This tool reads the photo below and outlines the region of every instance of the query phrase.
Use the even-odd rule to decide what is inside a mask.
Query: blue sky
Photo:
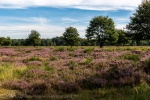
[[[25,38],[29,35],[31,30],[36,30],[40,33],[42,38],[50,38],[58,36],[61,36],[67,27],[72,26],[77,28],[81,37],[85,37],[85,31],[88,25],[90,20],[95,16],[107,16],[113,19],[115,23],[116,28],[122,29],[130,21],[129,18],[135,11],[138,6],[141,2],[140,0],[87,0],[37,0],[2,0],[4,1],[0,1],[0,37],[4,37],[17,38],[15,39],[21,38]]]

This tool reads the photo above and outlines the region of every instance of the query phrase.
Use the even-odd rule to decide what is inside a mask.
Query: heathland
[[[0,47],[0,98],[12,98],[16,100],[17,98],[24,99],[30,98],[31,99],[45,99],[52,100],[56,99],[69,100],[128,100],[148,100],[150,93],[150,46],[131,46],[119,47],[108,46],[101,48],[92,46],[86,47],[74,47],[72,48],[63,46],[57,47],[50,46],[48,47]]]

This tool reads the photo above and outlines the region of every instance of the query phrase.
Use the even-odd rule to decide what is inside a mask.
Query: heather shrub
[[[55,51],[59,52],[57,51],[61,52],[64,52],[65,50],[65,48],[63,47],[59,47],[54,50]]]
[[[31,53],[32,51],[31,50],[27,50],[27,51],[24,52],[26,53]]]
[[[15,90],[19,90],[23,91],[27,88],[29,87],[27,86],[31,85],[27,82],[23,80],[15,81],[16,80],[12,80],[5,82],[2,84],[3,88],[11,89]]]
[[[126,54],[122,56],[124,57],[122,58],[136,62],[140,60],[140,59],[139,55],[135,54]]]
[[[48,77],[49,73],[47,71],[40,69],[29,69],[31,70],[27,70],[24,74],[24,77],[29,78],[43,78]]]
[[[112,68],[108,70],[105,74],[103,74],[106,79],[107,81],[108,79],[108,85],[111,86],[132,86],[138,84],[139,84],[143,77],[142,77],[141,73],[134,69],[130,67],[121,68],[117,67],[112,67]]]
[[[73,57],[74,55],[74,53],[69,53],[69,56]]]
[[[67,47],[67,50],[70,51],[75,51],[77,49],[73,47]]]
[[[41,95],[46,93],[48,89],[48,85],[42,80],[37,80],[32,82],[31,82],[29,86],[27,86],[29,87],[25,89],[25,93],[29,95]]]
[[[40,61],[29,61],[27,64],[27,65],[32,66],[42,66],[42,62]]]
[[[50,61],[56,61],[58,59],[56,57],[52,56],[50,57]]]
[[[105,87],[107,83],[107,80],[100,77],[91,76],[93,77],[82,79],[84,80],[79,81],[80,86],[84,89],[94,89],[98,88]]]
[[[38,57],[33,57],[25,59],[22,61],[25,63],[31,61],[42,61],[42,59]]]
[[[56,86],[55,84],[55,89],[59,91],[62,91],[64,93],[75,93],[79,91],[80,89],[80,88],[78,84],[79,83],[70,82],[66,82],[62,81],[64,82],[59,82]]]
[[[150,74],[150,58],[146,60],[140,63],[142,63],[142,65],[141,66],[146,74]]]
[[[79,65],[75,62],[76,61],[70,60],[68,64],[69,68],[73,70],[74,68],[75,67]]]
[[[94,50],[94,48],[87,48],[82,52],[89,54],[93,52]]]
[[[28,98],[26,94],[16,93],[14,97],[13,96],[12,100],[28,100]]]
[[[55,69],[49,66],[45,66],[44,69],[47,71],[53,71]]]
[[[87,65],[91,63],[93,60],[93,58],[87,58],[80,64],[85,65]]]

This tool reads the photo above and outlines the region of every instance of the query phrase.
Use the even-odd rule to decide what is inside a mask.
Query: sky
[[[115,23],[115,27],[118,29],[123,29],[130,20],[130,18],[136,10],[139,4],[141,4],[141,0],[0,0],[0,37],[9,37],[13,39],[24,39],[28,37],[28,36],[31,32],[31,30],[35,30],[39,32],[41,34],[41,38],[52,38],[58,36],[62,36],[62,35],[67,27],[72,26],[72,27],[76,27],[80,35],[80,37],[84,38],[86,33],[85,32],[85,31],[89,24],[89,21],[96,16],[107,16],[110,18],[112,18]]]

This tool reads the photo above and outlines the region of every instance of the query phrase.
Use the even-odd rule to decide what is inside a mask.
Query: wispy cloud
[[[133,10],[141,3],[141,0],[1,0],[0,3],[0,8],[24,8],[36,6],[40,6],[53,7],[57,7],[74,8],[82,9],[93,10],[116,10],[120,9]]]

